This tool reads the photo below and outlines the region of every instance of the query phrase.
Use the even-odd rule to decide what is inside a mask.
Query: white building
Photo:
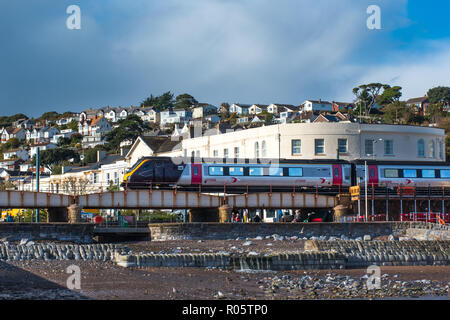
[[[39,148],[40,152],[47,150],[52,149],[54,149],[58,147],[54,144],[49,142],[40,142],[42,143],[37,143],[30,146],[30,158],[34,158],[33,157],[37,152],[37,148],[38,150]]]
[[[349,122],[324,122],[322,123],[294,123],[278,125],[273,125],[239,131],[181,140],[181,147],[159,154],[163,156],[184,156],[193,154],[200,157],[279,158],[284,159],[337,159],[339,149],[339,158],[345,160],[372,159],[384,161],[445,161],[445,130],[427,127],[378,124],[361,124]]]
[[[23,149],[12,149],[10,150],[4,151],[3,154],[5,160],[12,159],[21,159],[25,161],[29,160],[30,157],[27,151]]]
[[[303,108],[302,108],[301,112],[319,112],[321,111],[332,112],[333,108],[331,103],[327,101],[323,101],[320,99],[318,100],[307,100],[302,104]]]

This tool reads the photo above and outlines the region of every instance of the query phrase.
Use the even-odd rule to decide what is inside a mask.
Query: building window
[[[184,156],[186,159],[187,155],[187,151],[188,150],[184,149]]]
[[[324,139],[315,139],[315,154],[323,154],[325,153],[324,144]]]
[[[255,158],[258,159],[259,157],[259,142],[255,142],[254,148],[255,148],[254,152],[255,151],[254,155],[255,153]]]
[[[296,139],[291,141],[291,145],[292,155],[300,155],[301,153],[301,141],[300,139]]]
[[[394,153],[393,144],[393,140],[385,140],[384,143],[384,151],[385,155],[393,155]]]
[[[418,157],[425,157],[425,144],[423,139],[420,139],[418,142],[417,146],[418,152]]]
[[[435,158],[436,154],[435,153],[435,144],[434,140],[431,140],[429,143],[429,157],[431,158]]]
[[[338,147],[339,153],[346,153],[348,152],[347,145],[347,139],[338,139]]]
[[[220,156],[219,155],[219,154],[218,150],[214,150],[213,152],[213,156],[216,157]]]
[[[439,143],[439,156],[442,161],[444,158],[443,154],[444,144],[441,140]]]
[[[374,145],[374,140],[370,139],[366,139],[365,142],[365,154],[368,155],[373,155],[374,153],[373,147]]]
[[[261,147],[262,151],[261,153],[263,158],[266,158],[267,157],[266,142],[265,140],[262,141],[262,145]]]
[[[192,151],[191,153],[191,157],[195,157],[195,151]]]
[[[110,173],[107,173],[106,176],[106,181],[109,185],[110,181]]]
[[[200,158],[200,152],[198,149],[196,152],[196,157],[199,158]]]
[[[239,158],[240,154],[239,152],[239,150],[240,152],[239,147],[235,147],[234,150],[235,158]]]
[[[228,158],[228,150],[226,147],[223,152],[224,152],[224,158]]]

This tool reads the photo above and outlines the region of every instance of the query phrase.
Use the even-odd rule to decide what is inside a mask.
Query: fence
[[[442,220],[446,223],[450,223],[450,213],[430,212],[418,212],[416,213],[404,213],[400,215],[400,221],[407,221],[437,223],[441,223]]]

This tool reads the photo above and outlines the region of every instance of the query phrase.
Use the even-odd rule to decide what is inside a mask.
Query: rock
[[[24,238],[22,239],[21,239],[19,244],[21,245],[25,245],[28,241],[28,239]]]
[[[363,238],[362,237],[359,237],[355,238],[355,241],[363,241]]]
[[[372,239],[370,235],[364,235],[363,240],[366,241],[371,241],[371,239]]]
[[[243,246],[248,246],[252,245],[252,242],[251,241],[247,241],[243,243]]]
[[[31,241],[30,241],[26,243],[26,246],[29,247],[35,245],[35,242]]]
[[[258,236],[254,239],[257,240],[263,240],[263,237],[262,236]]]
[[[390,236],[389,234],[388,240],[390,241],[394,241],[395,239],[395,237],[391,234]]]

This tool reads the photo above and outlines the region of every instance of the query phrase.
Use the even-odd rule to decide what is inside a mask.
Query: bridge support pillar
[[[341,218],[351,215],[351,209],[347,206],[341,204],[333,208],[334,212],[334,221],[337,222],[341,222]]]
[[[217,208],[197,208],[193,209],[189,209],[189,221],[190,223],[195,222],[219,222],[219,212]]]
[[[67,222],[68,220],[68,209],[66,208],[50,208],[46,211],[48,211],[47,219],[47,223],[54,222]]]
[[[75,204],[72,204],[72,205],[68,207],[68,217],[69,223],[77,223],[81,222],[81,207]]]
[[[231,217],[232,209],[228,204],[225,204],[218,208],[219,212],[219,222],[222,223],[226,223],[231,221]]]

